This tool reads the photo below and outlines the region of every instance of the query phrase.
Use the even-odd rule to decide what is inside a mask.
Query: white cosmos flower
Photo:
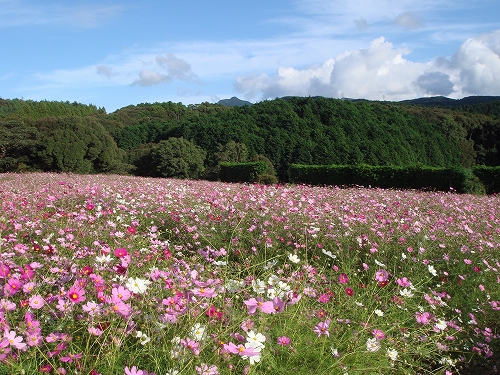
[[[432,265],[428,265],[428,270],[433,276],[437,276],[437,272],[433,266]]]
[[[379,341],[378,342],[376,338],[369,338],[366,343],[366,345],[367,351],[372,352],[377,352],[381,347],[381,345]]]
[[[98,256],[95,258],[96,262],[101,263],[109,263],[114,259],[108,254],[104,254],[100,256]]]
[[[296,264],[300,262],[300,260],[296,254],[293,254],[289,253],[288,258],[291,262]]]
[[[414,296],[414,295],[411,291],[406,288],[403,288],[405,289],[399,291],[399,294],[404,297],[410,298]]]
[[[148,287],[151,283],[151,281],[144,279],[143,279],[136,277],[137,278],[129,277],[127,281],[126,286],[130,291],[136,294],[141,294],[145,293]]]
[[[255,293],[259,294],[263,294],[265,290],[266,286],[265,282],[259,279],[255,280],[252,280],[252,287]]]
[[[382,317],[384,314],[382,310],[378,309],[374,310],[374,312],[377,316]]]
[[[190,337],[194,340],[199,341],[203,341],[206,337],[207,336],[206,331],[206,326],[203,325],[199,323],[196,323],[191,329],[190,333]]]
[[[398,355],[398,354],[397,350],[390,348],[388,349],[387,350],[387,354],[390,359],[394,361],[397,359]]]
[[[264,342],[266,341],[266,337],[262,334],[257,332],[257,333],[252,330],[247,333],[247,343],[254,348],[261,348],[261,349],[265,348]]]

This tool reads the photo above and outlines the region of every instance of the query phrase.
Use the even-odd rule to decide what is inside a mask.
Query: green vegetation
[[[131,173],[141,176],[171,176],[219,180],[220,163],[257,161],[260,156],[266,158],[273,172],[268,175],[285,183],[290,180],[289,170],[292,164],[315,165],[361,165],[404,167],[423,166],[445,168],[500,165],[497,148],[500,143],[500,101],[495,98],[473,98],[467,101],[440,100],[414,101],[403,103],[337,100],[320,97],[310,98],[289,97],[257,103],[253,105],[232,106],[204,103],[186,106],[180,103],[158,103],[127,106],[108,115],[104,109],[79,103],[13,100],[0,100],[0,171],[18,171],[29,170],[86,173]],[[160,151],[172,143],[172,139],[183,139],[182,144],[185,163],[172,164],[164,159]]]

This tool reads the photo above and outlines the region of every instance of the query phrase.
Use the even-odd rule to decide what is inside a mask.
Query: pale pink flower
[[[257,299],[253,298],[250,299],[244,302],[247,307],[248,311],[248,313],[252,315],[256,313],[257,309],[265,313],[269,314],[274,312],[274,308],[273,303],[272,301],[266,301],[265,303],[261,297],[257,297]]]
[[[23,343],[23,339],[21,336],[17,336],[15,331],[6,331],[4,334],[4,340],[1,342],[5,342],[12,347],[19,349],[23,349],[25,348],[27,344]]]
[[[43,298],[39,295],[34,295],[30,297],[28,301],[30,307],[34,309],[38,309],[42,308],[45,304],[45,302]]]

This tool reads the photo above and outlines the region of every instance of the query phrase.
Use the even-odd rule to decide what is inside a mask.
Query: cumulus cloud
[[[396,101],[429,95],[438,95],[458,97],[469,95],[500,95],[500,30],[466,40],[451,58],[440,57],[426,63],[412,61],[407,58],[411,51],[405,48],[396,48],[382,37],[373,40],[367,48],[348,51],[326,61],[321,65],[299,69],[291,67],[280,67],[274,77],[266,74],[239,77],[235,84],[235,89],[244,95],[247,100],[266,99],[290,95],[305,96],[315,96],[363,98],[374,100],[392,100]]]
[[[452,57],[450,67],[458,71],[462,85],[462,92],[473,95],[500,95],[500,30],[497,31],[466,40]]]
[[[149,86],[164,83],[168,83],[177,80],[185,81],[186,82],[197,81],[197,76],[192,71],[190,64],[170,53],[163,55],[157,55],[154,61],[147,64],[153,66],[153,69],[143,69],[138,73],[139,77],[131,84],[142,86]]]
[[[395,19],[394,23],[408,30],[414,30],[419,28],[423,25],[422,24],[418,16],[410,12],[406,12],[402,14],[401,14]]]

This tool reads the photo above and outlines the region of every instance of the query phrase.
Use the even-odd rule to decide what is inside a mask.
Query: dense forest
[[[109,114],[102,108],[77,103],[21,100],[0,100],[0,172],[13,171],[54,171],[84,173],[111,173],[166,177],[217,179],[221,162],[266,161],[280,181],[287,182],[289,166],[296,163],[321,165],[328,164],[354,165],[358,164],[404,166],[424,165],[441,167],[485,165],[500,166],[500,97],[473,97],[468,100],[454,101],[446,98],[422,99],[405,102],[383,102],[344,100],[319,97],[288,97],[279,99],[263,101],[252,105],[229,105],[205,103],[190,105],[169,102],[127,106]]]

